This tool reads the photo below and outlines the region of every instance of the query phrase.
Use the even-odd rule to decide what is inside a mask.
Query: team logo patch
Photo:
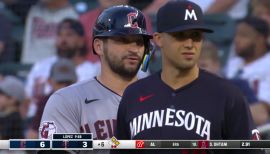
[[[188,5],[186,10],[185,11],[185,16],[184,20],[193,20],[191,19],[196,20],[197,20],[197,17],[195,11],[192,7],[191,5]]]
[[[39,128],[40,135],[42,139],[52,139],[53,136],[52,136],[55,132],[56,134],[56,129],[57,129],[54,121],[46,121],[42,122],[42,123]]]
[[[138,23],[137,18],[138,14],[136,12],[132,12],[128,14],[127,13],[128,22],[129,23],[123,26],[125,27],[138,28]]]
[[[154,96],[154,94],[149,94],[151,95],[141,96],[139,98],[139,102],[143,102],[148,99]]]

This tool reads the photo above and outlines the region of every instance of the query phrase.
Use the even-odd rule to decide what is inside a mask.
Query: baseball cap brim
[[[213,30],[208,28],[204,25],[188,25],[184,26],[186,25],[182,25],[178,27],[177,27],[167,30],[161,31],[164,32],[179,32],[188,30],[192,30],[194,29],[203,31],[204,32],[211,33],[215,32]]]

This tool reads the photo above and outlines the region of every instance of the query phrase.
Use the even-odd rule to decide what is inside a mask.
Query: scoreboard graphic
[[[0,140],[0,149],[19,150],[84,150],[107,149],[270,149],[270,140],[262,140],[258,141],[248,140],[118,140],[114,137],[109,140],[93,140],[93,137],[91,133],[85,133],[81,134],[53,134],[53,140],[28,139],[20,139]]]

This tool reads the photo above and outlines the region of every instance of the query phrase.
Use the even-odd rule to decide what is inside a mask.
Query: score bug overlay
[[[50,150],[51,145],[50,140],[46,140],[30,139],[11,139],[10,141],[10,145],[9,150]]]

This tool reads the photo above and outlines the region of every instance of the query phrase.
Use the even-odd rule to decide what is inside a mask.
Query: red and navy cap
[[[157,31],[160,32],[176,32],[188,30],[193,29],[197,29],[210,33],[214,31],[210,29],[208,29],[203,20],[203,13],[201,8],[196,4],[192,2],[188,1],[185,1],[173,0],[168,2],[158,10],[157,17]]]

